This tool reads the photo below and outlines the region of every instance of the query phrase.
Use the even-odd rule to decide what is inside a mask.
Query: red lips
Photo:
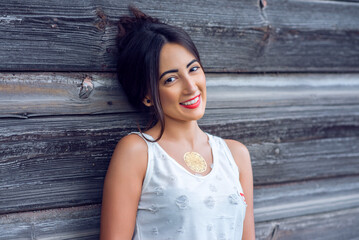
[[[195,96],[194,98],[190,99],[183,103],[180,103],[180,105],[186,108],[190,109],[194,109],[198,107],[200,105],[201,101],[200,95]],[[199,99],[192,104],[186,105],[184,104],[195,100],[196,100],[197,97]]]

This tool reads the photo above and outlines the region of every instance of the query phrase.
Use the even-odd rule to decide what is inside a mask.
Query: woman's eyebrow
[[[186,68],[188,68],[192,63],[197,62],[199,61],[197,59],[193,59],[190,63],[187,64]]]
[[[165,75],[169,73],[179,72],[178,71],[178,69],[171,69],[173,70],[169,70],[162,73],[159,78],[160,79]],[[186,65],[186,69],[187,68],[192,64],[195,62],[199,62],[198,61],[197,59],[194,59]]]
[[[177,69],[171,69],[173,70],[164,71],[166,72],[162,73],[159,79],[160,79],[165,75],[169,73],[179,72],[178,71]]]

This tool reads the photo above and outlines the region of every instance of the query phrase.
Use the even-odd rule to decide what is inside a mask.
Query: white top
[[[167,154],[157,142],[152,143],[145,140],[148,146],[148,163],[138,208],[133,239],[137,240],[158,239],[198,240],[229,239],[237,240],[242,238],[243,227],[246,205],[242,188],[239,179],[239,170],[224,139],[208,134],[209,142],[212,149],[213,163],[211,172],[205,176],[192,174]],[[154,140],[150,135],[144,134],[149,139]]]

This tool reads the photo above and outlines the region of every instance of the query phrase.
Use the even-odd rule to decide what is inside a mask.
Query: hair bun
[[[134,6],[130,5],[128,7],[130,12],[131,12],[134,17],[129,16],[125,16],[121,17],[118,23],[118,37],[122,37],[126,35],[133,30],[139,27],[143,26],[143,24],[148,23],[160,23],[160,21],[156,18],[151,17],[147,15]]]

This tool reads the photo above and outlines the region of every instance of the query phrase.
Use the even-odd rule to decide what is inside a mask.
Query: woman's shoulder
[[[224,140],[231,151],[235,151],[237,153],[247,153],[248,151],[247,147],[242,143],[236,140],[230,139],[224,139]]]
[[[121,138],[119,142],[116,144],[121,146],[123,145],[127,147],[125,148],[129,148],[128,150],[142,150],[147,148],[147,146],[146,141],[142,138],[140,133],[134,132],[133,132]]]
[[[232,155],[245,154],[249,153],[247,147],[242,143],[236,140],[230,139],[224,139],[218,136],[212,135],[208,133],[206,133],[210,136],[215,140],[218,142],[223,143],[223,141],[224,141],[230,150],[232,154]]]
[[[147,156],[148,146],[143,138],[136,134],[130,134],[123,137],[117,144],[113,153],[111,160],[111,164],[128,168],[133,168],[138,169],[145,170],[147,165]]]
[[[240,169],[247,168],[249,164],[250,166],[251,164],[250,155],[248,150],[246,146],[242,143],[238,141],[230,139],[224,139],[228,147],[231,152],[234,159],[237,165]]]
[[[144,153],[147,153],[147,148],[148,148],[147,144],[143,138],[140,135],[136,134],[131,134],[124,136],[117,144],[115,149],[115,153],[118,152],[124,153],[130,155],[128,156],[136,155],[140,155]]]

